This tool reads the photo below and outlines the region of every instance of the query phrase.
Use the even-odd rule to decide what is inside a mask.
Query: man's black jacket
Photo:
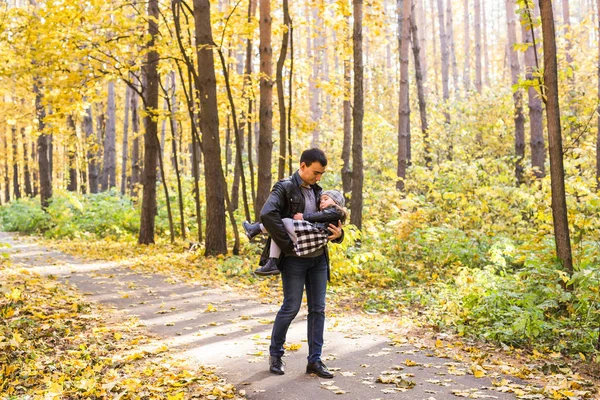
[[[302,213],[305,208],[305,200],[300,187],[303,182],[297,170],[292,176],[279,181],[274,185],[268,198],[261,211],[260,220],[268,232],[270,237],[268,240],[261,256],[260,265],[264,265],[267,261],[269,256],[270,240],[274,240],[283,252],[280,259],[286,256],[295,256],[293,243],[283,225],[282,218],[291,218],[297,213]],[[322,189],[319,185],[315,184],[310,186],[314,191],[316,202],[315,206],[318,210],[318,202],[321,195]],[[342,236],[333,242],[340,243],[343,239],[344,235],[342,230]],[[327,247],[325,247],[325,252],[328,261]]]

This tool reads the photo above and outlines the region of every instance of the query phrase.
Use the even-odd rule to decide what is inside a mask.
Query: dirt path
[[[177,350],[185,357],[204,365],[216,365],[218,374],[234,385],[250,399],[277,400],[294,400],[343,398],[360,400],[379,399],[417,399],[430,400],[455,399],[459,396],[477,398],[514,399],[514,394],[495,391],[488,376],[479,379],[468,373],[470,365],[431,355],[429,350],[423,350],[410,346],[391,346],[389,337],[368,333],[364,327],[349,328],[328,326],[325,335],[324,362],[337,373],[333,380],[324,380],[305,374],[307,346],[306,341],[306,310],[304,306],[288,333],[288,343],[300,347],[297,351],[288,351],[285,358],[286,373],[283,377],[269,374],[267,363],[269,337],[277,307],[261,303],[252,293],[242,293],[227,287],[213,288],[200,284],[195,285],[172,283],[165,276],[133,272],[123,264],[100,262],[86,262],[65,254],[44,248],[30,241],[0,231],[0,243],[10,243],[8,251],[14,267],[24,267],[45,275],[55,275],[62,282],[75,285],[89,300],[111,306],[128,316],[136,315],[149,331],[162,337],[171,350]],[[407,380],[415,383],[414,388],[405,388]],[[380,377],[389,383],[377,382]]]

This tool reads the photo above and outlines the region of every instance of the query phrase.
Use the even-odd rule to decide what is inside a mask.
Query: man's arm
[[[286,192],[283,186],[279,181],[274,186],[266,202],[261,211],[260,218],[263,225],[271,237],[285,255],[294,255],[294,246],[284,226],[281,215],[286,200]]]

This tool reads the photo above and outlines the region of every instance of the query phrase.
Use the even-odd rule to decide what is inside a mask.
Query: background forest
[[[1,229],[75,240],[141,243],[196,241],[206,257],[231,253],[254,260],[259,246],[240,238],[241,220],[254,220],[275,181],[295,171],[302,149],[320,146],[330,157],[322,187],[344,189],[352,216],[343,246],[330,246],[333,253],[333,290],[339,290],[369,311],[387,312],[409,305],[421,308],[429,324],[500,343],[574,354],[597,361],[600,348],[600,238],[598,76],[600,1],[458,0],[303,0],[135,1],[0,1],[0,171]]]

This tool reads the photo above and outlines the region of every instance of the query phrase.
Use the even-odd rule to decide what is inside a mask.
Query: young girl
[[[337,190],[327,190],[321,194],[319,206],[320,211],[306,214],[298,213],[293,216],[293,219],[287,218],[282,219],[284,226],[294,244],[296,256],[302,256],[313,253],[326,245],[328,241],[327,237],[332,233],[327,229],[330,223],[336,224],[340,221],[344,223],[348,213],[344,207],[345,202],[343,194]],[[275,275],[280,273],[277,267],[281,251],[275,242],[271,240],[270,254],[267,263],[254,272],[258,275]],[[243,226],[249,239],[251,239],[261,233],[268,233],[260,222],[252,223],[244,221]]]

